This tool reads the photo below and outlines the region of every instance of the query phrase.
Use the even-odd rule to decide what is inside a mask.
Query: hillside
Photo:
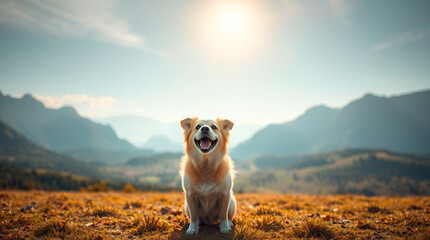
[[[45,108],[42,103],[33,98],[30,94],[18,99],[7,96],[3,96],[0,92],[0,121],[2,121],[38,145],[51,150],[88,160],[94,160],[106,162],[117,162],[127,160],[129,157],[143,155],[151,152],[149,151],[141,150],[135,147],[126,141],[118,138],[113,129],[108,125],[102,125],[82,117],[71,107],[64,107],[58,110]]]
[[[90,177],[99,177],[100,175],[99,171],[95,168],[83,162],[70,157],[47,150],[44,149],[31,142],[26,138],[9,127],[0,121],[0,162],[3,162],[11,164],[24,168],[33,168],[51,170],[67,172]]]
[[[87,186],[97,184],[97,180],[69,173],[37,169],[26,169],[13,165],[4,162],[0,162],[0,175],[2,176],[0,179],[0,189],[9,189],[31,190],[35,189],[44,190],[78,190]]]
[[[236,184],[237,191],[252,192],[269,192],[323,194],[346,193],[352,193],[370,195],[430,195],[430,157],[422,155],[401,154],[383,150],[355,149],[309,155],[285,156],[261,156],[247,162],[248,166],[239,175]]]
[[[241,160],[259,155],[274,154],[288,155],[313,153],[351,148],[382,148],[400,152],[421,153],[430,153],[430,107],[430,91],[425,91],[394,97],[380,97],[369,94],[348,104],[341,109],[332,109],[324,106],[314,107],[298,118],[290,122],[270,125],[255,134],[252,138],[232,149],[232,156],[237,160]]]

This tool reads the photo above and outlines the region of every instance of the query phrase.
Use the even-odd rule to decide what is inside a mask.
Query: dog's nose
[[[207,134],[209,131],[209,127],[205,127],[207,126],[201,128],[201,132],[204,134]]]

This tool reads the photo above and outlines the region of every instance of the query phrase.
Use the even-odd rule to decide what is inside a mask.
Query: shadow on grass
[[[196,235],[190,235],[186,234],[189,224],[187,224],[183,226],[181,230],[176,230],[172,233],[171,238],[171,240],[200,240],[198,239],[216,240],[220,239],[224,240],[235,239],[234,237],[236,230],[234,226],[232,228],[229,233],[225,234],[220,233],[219,224],[207,225],[200,225],[199,229],[199,233]]]

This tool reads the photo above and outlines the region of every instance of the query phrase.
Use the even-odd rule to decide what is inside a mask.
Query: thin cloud
[[[106,96],[96,97],[83,94],[67,94],[60,96],[41,95],[37,94],[31,94],[34,98],[42,103],[46,108],[59,109],[66,106],[71,106],[82,116],[95,119],[99,119],[111,116],[129,115],[142,116],[151,116],[155,113],[149,111],[140,104],[133,101],[122,102],[111,96]],[[24,94],[11,93],[13,94],[8,94],[14,98],[22,98]],[[156,119],[159,121],[164,121],[161,119]]]
[[[24,1],[2,0],[0,3],[0,23],[4,23],[10,25],[19,27],[38,32],[43,31],[60,37],[73,38],[90,38],[115,44],[124,47],[130,47],[135,48],[158,55],[166,57],[170,57],[170,54],[149,47],[144,37],[132,31],[128,23],[115,14],[115,8],[117,1],[113,0],[98,0],[86,1],[82,0],[64,1],[49,0],[45,1],[34,0],[32,1]]]
[[[352,24],[350,20],[348,14],[352,11],[353,7],[350,2],[349,2],[345,0],[328,0],[328,3],[332,11],[335,18],[344,24],[344,25],[349,26]]]
[[[90,96],[83,94],[66,94],[62,96],[34,95],[34,99],[35,98],[43,103],[46,107],[51,108],[57,109],[66,106],[73,106],[77,109],[79,113],[85,116],[92,117],[112,110],[111,106],[118,101],[114,98],[109,96],[95,97]]]
[[[411,30],[402,32],[392,37],[386,41],[375,45],[372,49],[371,47],[371,52],[375,52],[379,51],[399,45],[418,41],[429,37],[430,35],[430,27],[428,27],[421,30],[417,31],[415,31]]]

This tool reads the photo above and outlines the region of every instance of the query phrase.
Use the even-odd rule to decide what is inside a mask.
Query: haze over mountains
[[[269,154],[287,155],[322,152],[350,148],[371,148],[388,149],[399,152],[422,153],[430,153],[430,91],[424,91],[415,93],[392,97],[381,97],[369,94],[348,104],[340,109],[334,109],[323,106],[313,107],[304,114],[293,121],[280,124],[273,124],[268,126],[255,134],[252,138],[233,149],[232,154],[236,159],[244,159],[254,156]]]
[[[129,114],[121,115],[101,118],[95,120],[106,124],[110,124],[116,131],[120,136],[126,138],[137,146],[142,146],[146,142],[153,136],[158,135],[158,136],[162,135],[171,141],[179,143],[183,142],[182,141],[182,131],[180,127],[179,123],[167,123],[161,122],[151,118],[143,116],[137,116]]]
[[[157,152],[183,152],[183,146],[181,143],[175,142],[171,140],[167,137],[164,135],[155,135],[146,141],[142,146],[142,148],[151,149]]]
[[[171,146],[171,148],[161,147],[161,149],[165,149],[172,152],[178,150],[177,146],[180,145],[181,149],[178,151],[182,151],[183,131],[178,121],[169,123],[158,121],[149,117],[143,116],[137,116],[128,114],[126,115],[121,115],[94,119],[97,121],[102,123],[111,125],[115,130],[119,136],[128,140],[136,146],[141,146],[145,148],[149,146],[156,151],[159,147],[154,148],[154,139],[158,143]],[[230,143],[231,147],[233,147],[249,138],[263,126],[236,122],[232,132]],[[192,116],[183,116],[187,118]],[[163,138],[163,142],[159,141]]]

